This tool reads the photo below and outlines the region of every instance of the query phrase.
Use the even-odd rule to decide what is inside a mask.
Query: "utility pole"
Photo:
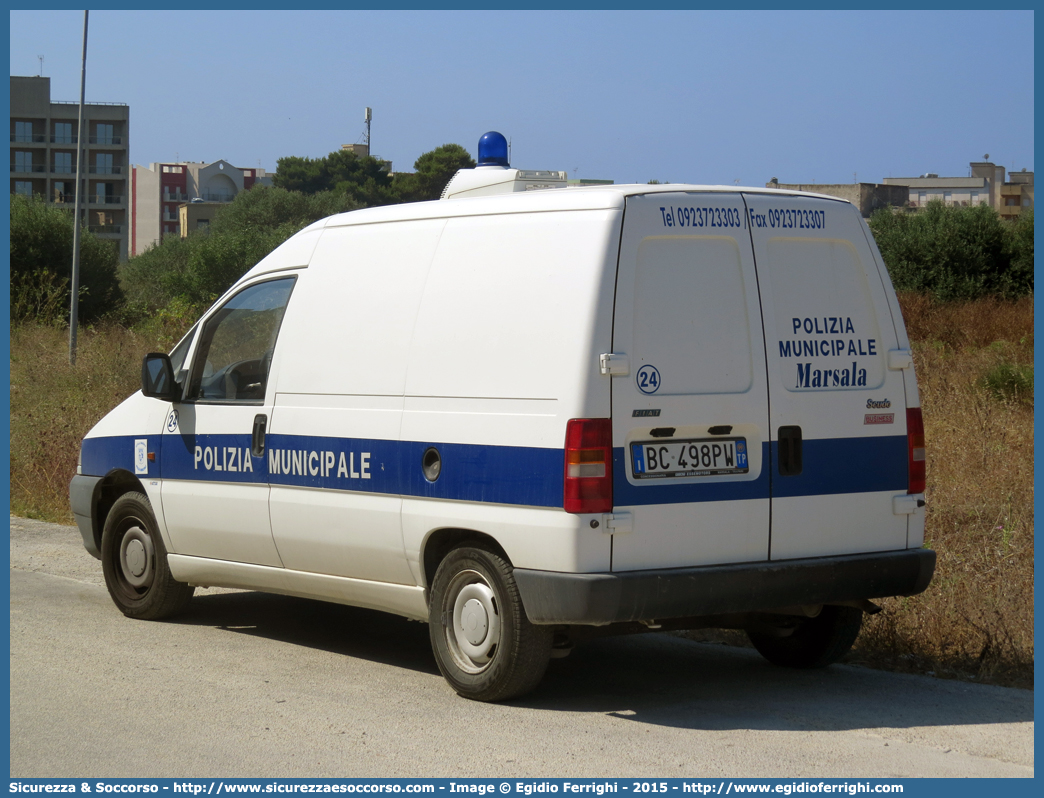
[[[82,52],[81,85],[77,133],[77,157],[74,214],[73,249],[70,311],[69,356],[70,365],[75,365],[76,359],[78,316],[79,271],[79,264],[81,229],[81,205],[83,162],[83,143],[85,139],[84,120],[85,76],[87,52],[88,20],[88,13],[85,9]]]

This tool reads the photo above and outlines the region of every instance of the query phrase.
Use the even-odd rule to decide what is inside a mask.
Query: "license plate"
[[[749,469],[745,438],[714,438],[643,442],[631,444],[633,474],[637,479],[697,477],[748,473]]]

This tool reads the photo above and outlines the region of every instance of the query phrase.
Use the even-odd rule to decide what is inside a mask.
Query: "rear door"
[[[612,352],[626,357],[627,373],[612,377],[615,514],[631,513],[633,529],[613,535],[612,569],[617,571],[767,560],[769,535],[768,420],[765,353],[753,256],[743,200],[739,193],[650,194],[627,198],[620,254]]]
[[[889,353],[899,347],[884,288],[856,209],[848,203],[804,197],[746,194],[746,200],[761,293],[768,364],[772,489],[771,560],[899,549],[906,547],[906,515],[893,515],[892,496],[906,493],[907,473],[905,399],[902,370],[889,367]],[[902,359],[892,355],[892,366],[898,366]]]

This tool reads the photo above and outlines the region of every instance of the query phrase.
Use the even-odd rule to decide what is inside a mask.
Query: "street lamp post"
[[[73,247],[70,312],[69,353],[69,365],[75,365],[76,359],[78,316],[79,264],[81,229],[81,205],[84,141],[85,134],[84,127],[85,75],[87,53],[88,19],[89,12],[85,10],[84,15],[81,79],[81,86],[78,117],[77,138],[76,177],[74,211]]]

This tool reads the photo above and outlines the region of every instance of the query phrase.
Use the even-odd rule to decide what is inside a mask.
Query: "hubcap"
[[[151,584],[153,576],[154,548],[150,537],[140,526],[134,525],[127,529],[121,542],[119,563],[122,574],[127,583],[134,588],[145,588]]]
[[[480,645],[486,636],[488,628],[488,617],[484,606],[476,599],[471,599],[465,603],[462,613],[462,630],[469,643],[476,646]]]
[[[126,557],[128,569],[132,575],[139,578],[144,573],[146,566],[146,558],[144,546],[140,540],[131,540],[127,546]]]
[[[474,571],[466,571],[457,575],[452,588],[458,588],[453,598],[452,625],[447,638],[458,665],[466,672],[477,673],[485,669],[493,659],[500,640],[501,623],[495,594],[482,575]]]

